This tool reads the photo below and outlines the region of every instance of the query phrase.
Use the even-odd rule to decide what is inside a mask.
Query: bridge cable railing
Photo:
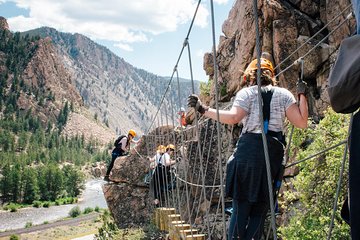
[[[317,44],[305,54],[302,58],[306,57],[306,56],[320,45],[325,39],[326,38],[336,30],[349,19],[350,19],[351,15],[350,13],[347,18],[336,28],[332,31]],[[177,65],[184,49],[184,45],[182,49],[178,60],[175,68],[174,69],[173,75],[172,75],[167,88],[166,91],[166,93],[171,86],[171,84],[170,86],[174,73],[176,72],[178,75],[177,69]],[[190,28],[186,39],[186,43],[183,44],[186,46],[188,46],[189,57],[190,65],[191,66],[190,50],[188,42],[188,37],[190,32]],[[147,132],[149,132],[149,130],[153,124],[158,114],[160,108],[158,108],[157,113],[156,113],[152,122]],[[297,62],[295,60],[295,62],[286,68],[277,75],[277,76],[287,70],[291,67]],[[216,74],[217,68],[216,63],[216,59],[215,59],[214,63],[215,65],[214,70],[215,68],[215,80],[217,80]],[[162,105],[164,101],[164,97],[165,95],[164,93],[162,100],[160,101],[160,105]],[[216,58],[215,43],[213,48],[214,50],[214,57]],[[203,183],[202,185],[198,184],[198,185],[203,187],[203,189],[205,189],[205,185]],[[218,136],[220,136],[220,130],[218,127]],[[202,175],[203,181],[204,183],[204,177],[203,172],[202,170]],[[294,165],[294,163],[292,164],[285,167],[288,167]],[[223,208],[225,207],[224,202],[222,202]],[[219,148],[219,152],[221,152],[221,145]],[[221,157],[219,157],[219,162],[221,162]],[[220,170],[220,173],[222,173],[222,167]],[[186,183],[185,185],[192,184],[190,183]],[[221,181],[223,180],[222,176],[221,178],[220,176]],[[216,101],[216,104],[218,104],[218,101]],[[202,156],[202,154],[199,154],[199,156]],[[305,161],[303,158],[301,161]],[[179,176],[175,176],[178,178],[179,180]],[[223,194],[221,194],[221,195],[223,199]],[[218,91],[219,90],[216,90],[216,94]],[[220,187],[224,185],[222,184],[221,184]],[[202,1],[199,1],[199,5],[200,3]],[[192,25],[194,20],[193,18]],[[215,81],[216,83],[217,86],[217,81]],[[195,127],[198,129],[198,126]],[[198,6],[199,6],[198,4],[197,8],[198,10]],[[193,84],[193,80],[192,78],[192,82]],[[198,133],[198,137],[200,137],[199,135]],[[204,195],[205,197],[205,193],[204,191]],[[344,12],[345,10],[341,11]],[[346,10],[348,8],[347,6]],[[328,25],[330,23],[329,21]],[[288,59],[290,57],[289,55]],[[193,68],[191,67],[190,67],[191,69]],[[219,141],[218,141],[219,143],[221,142]],[[199,165],[202,166],[202,164]],[[213,8],[212,11],[213,13]],[[201,148],[200,146],[199,149]],[[224,215],[223,218],[224,220]]]

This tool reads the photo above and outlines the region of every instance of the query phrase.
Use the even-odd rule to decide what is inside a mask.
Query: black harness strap
[[[265,134],[267,134],[268,130],[268,126],[270,118],[270,104],[274,90],[272,87],[270,90],[261,89],[261,93],[263,101],[263,114],[264,126]]]

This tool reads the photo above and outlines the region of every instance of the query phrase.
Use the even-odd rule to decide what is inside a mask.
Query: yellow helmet
[[[173,144],[169,144],[168,146],[167,144],[166,150],[170,149],[175,151],[175,146]]]
[[[273,76],[274,76],[274,69],[272,63],[268,59],[264,58],[260,58],[261,63],[260,64],[261,69],[265,69],[270,70]],[[244,74],[249,74],[249,72],[253,70],[257,70],[257,59],[254,59],[247,67],[245,71],[244,70]]]
[[[135,137],[136,136],[136,132],[132,129],[130,129],[128,133],[128,135],[132,135],[130,136]]]
[[[160,145],[157,147],[157,151],[160,153],[164,153],[166,151],[166,147],[164,145]]]

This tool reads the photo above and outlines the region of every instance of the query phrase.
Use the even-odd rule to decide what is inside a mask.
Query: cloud
[[[129,45],[128,44],[116,43],[118,44],[114,44],[114,46],[126,51],[130,51],[129,52],[133,51],[133,48]]]
[[[229,1],[227,0],[214,0],[214,2],[221,5],[221,4],[225,4]]]
[[[12,31],[24,31],[43,26],[53,27],[60,31],[73,33],[77,32],[85,35],[94,40],[108,40],[116,42],[118,47],[130,49],[128,44],[136,42],[147,42],[153,35],[157,35],[162,33],[176,31],[179,25],[188,23],[192,20],[198,0],[138,0],[134,1],[124,0],[111,1],[99,0],[64,0],[55,2],[51,0],[0,0],[0,2],[14,2],[18,8],[29,10],[29,17],[19,16],[9,18],[8,22]],[[202,3],[199,8],[195,22],[197,26],[204,27],[208,25],[209,11]],[[215,0],[219,3],[223,3],[228,0]]]

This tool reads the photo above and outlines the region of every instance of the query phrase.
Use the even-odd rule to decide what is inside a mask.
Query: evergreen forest
[[[75,197],[79,195],[84,187],[85,175],[80,168],[92,162],[103,161],[107,156],[107,151],[101,149],[95,140],[85,141],[84,136],[66,137],[62,134],[62,130],[67,121],[69,114],[74,111],[72,102],[65,102],[54,119],[50,118],[46,123],[40,119],[36,112],[31,108],[25,110],[19,107],[18,101],[20,96],[24,95],[33,98],[38,108],[47,108],[46,102],[55,101],[54,93],[40,85],[35,88],[25,83],[21,76],[28,63],[34,55],[38,47],[39,37],[20,36],[20,33],[12,33],[7,30],[2,30],[0,34],[0,164],[0,196],[3,203],[11,203],[31,204],[36,201],[54,201],[60,198]]]

